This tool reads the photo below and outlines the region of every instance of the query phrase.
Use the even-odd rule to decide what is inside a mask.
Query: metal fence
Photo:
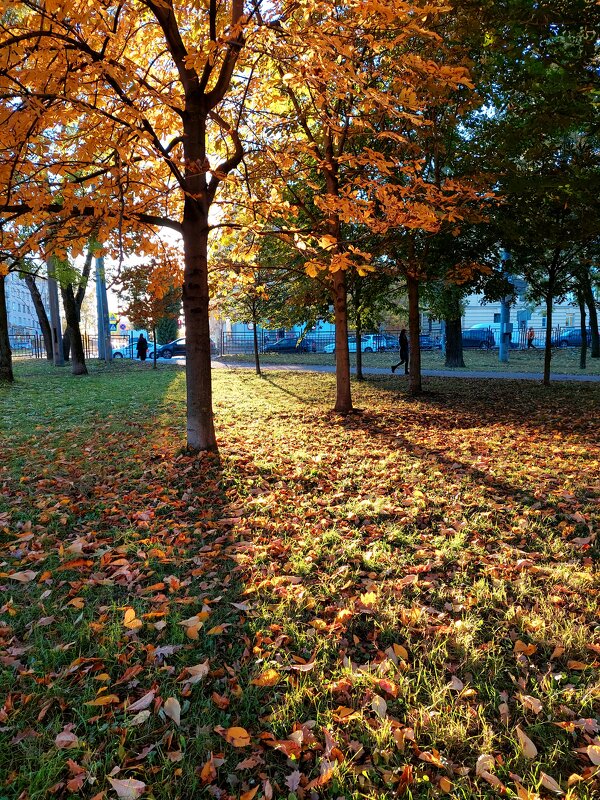
[[[26,358],[45,359],[47,356],[43,337],[39,334],[9,334],[9,342],[13,358]],[[131,358],[135,357],[135,340],[127,336],[112,336],[111,341],[113,353],[121,353],[120,357]],[[92,336],[84,332],[82,338],[84,353],[86,359],[98,358],[98,336]]]

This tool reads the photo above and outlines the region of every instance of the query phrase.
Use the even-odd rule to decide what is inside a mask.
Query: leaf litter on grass
[[[592,421],[597,389],[545,393],[533,386],[431,383],[436,393],[417,401],[401,397],[387,380],[356,388],[363,412],[342,419],[328,412],[331,376],[279,375],[270,382],[232,373],[218,377],[216,403],[223,440],[219,458],[181,454],[178,426],[157,430],[145,421],[124,430],[119,419],[87,414],[75,428],[44,431],[44,448],[33,448],[31,429],[15,427],[8,435],[9,461],[0,466],[1,701],[2,773],[14,797],[186,797],[198,793],[220,797],[394,796],[479,795],[497,791],[526,796],[562,791],[585,799],[597,792],[599,623],[597,612],[598,432]],[[32,385],[28,402],[46,414],[42,389]],[[108,375],[99,386],[115,391]]]

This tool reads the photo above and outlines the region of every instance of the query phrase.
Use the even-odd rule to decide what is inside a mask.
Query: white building
[[[465,301],[465,311],[462,321],[462,329],[466,330],[476,325],[495,323],[501,323],[501,304],[492,302],[482,304],[483,295],[477,294],[470,294]],[[546,327],[546,310],[545,305],[535,305],[518,298],[516,303],[510,308],[510,319],[515,329],[523,329],[531,327],[535,329],[542,329]],[[552,327],[576,327],[579,323],[579,309],[572,301],[554,302],[552,310]]]
[[[19,277],[18,273],[10,272],[5,278],[6,303],[8,319],[8,330],[10,335],[41,334],[41,329],[30,292],[25,281]],[[49,311],[47,281],[40,279],[36,279],[36,284],[40,292],[47,314]]]

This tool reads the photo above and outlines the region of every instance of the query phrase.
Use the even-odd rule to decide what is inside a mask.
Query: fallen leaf
[[[538,751],[535,745],[532,741],[523,731],[518,725],[516,731],[523,755],[529,759],[534,759],[537,755]]]
[[[92,706],[102,706],[112,704],[119,703],[120,701],[119,697],[113,694],[105,694],[98,697],[94,700],[85,703],[85,705]]]
[[[588,668],[588,665],[583,662],[575,660],[568,660],[567,665],[568,669],[575,671],[582,671]]]
[[[537,646],[533,644],[528,645],[520,640],[516,640],[514,647],[514,652],[526,655],[532,655],[537,652]]]
[[[148,708],[152,703],[154,699],[155,695],[155,691],[151,690],[126,708],[126,711],[131,712],[136,712],[141,711]]]
[[[8,576],[11,580],[15,580],[19,582],[25,583],[30,582],[35,579],[38,573],[31,570],[25,570],[27,571],[15,572]]]
[[[528,709],[534,712],[536,715],[542,712],[543,708],[542,704],[540,700],[531,696],[519,694],[518,696],[522,704]]]
[[[288,788],[291,792],[295,792],[300,784],[301,774],[297,769],[285,778],[285,783]]]
[[[592,744],[587,747],[587,754],[591,762],[596,766],[600,765],[600,746]]]
[[[231,727],[225,731],[224,737],[226,741],[234,747],[244,747],[250,745],[250,736],[244,728],[238,727]]]
[[[371,703],[371,707],[376,714],[380,719],[385,719],[387,712],[387,704],[384,698],[378,695],[374,695]]]
[[[151,712],[148,710],[143,710],[137,714],[127,723],[129,727],[134,727],[144,723],[151,716]]]
[[[187,682],[193,685],[204,679],[209,673],[210,669],[208,659],[205,662],[186,668],[189,677],[185,678]]]
[[[452,690],[460,692],[464,689],[464,685],[462,681],[456,676],[452,676],[448,686]]]
[[[251,681],[251,684],[254,685],[264,687],[271,687],[276,685],[280,681],[281,677],[280,673],[273,669],[267,669],[259,676]]]
[[[77,747],[79,745],[79,741],[77,736],[71,732],[64,730],[58,734],[55,739],[55,744],[57,748],[62,749],[69,749]]]
[[[259,785],[256,785],[255,787],[240,795],[240,800],[252,800],[252,799],[256,794],[259,788]]]
[[[445,793],[449,793],[452,789],[452,782],[445,776],[440,778],[439,783],[439,787],[441,791]]]
[[[564,793],[560,786],[556,781],[556,780],[542,771],[540,773],[541,784],[547,789],[558,794],[564,794]]]
[[[409,656],[408,652],[404,646],[394,643],[393,646],[393,651],[397,657],[407,661],[409,660]]]
[[[178,726],[180,725],[180,720],[181,710],[180,705],[177,699],[173,697],[169,697],[165,702],[163,708],[165,715],[168,717]]]
[[[117,779],[108,777],[108,780],[116,793],[121,800],[137,800],[143,793],[146,787],[146,784],[140,781],[133,779]]]

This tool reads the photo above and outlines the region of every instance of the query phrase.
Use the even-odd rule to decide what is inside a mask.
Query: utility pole
[[[98,355],[99,359],[104,359],[108,364],[112,359],[112,352],[109,317],[105,277],[104,260],[104,256],[96,257],[96,286],[97,308],[98,330]]]
[[[512,334],[512,325],[510,322],[510,305],[513,295],[509,295],[502,298],[501,303],[501,314],[500,323],[501,321],[499,348],[499,362],[505,363],[509,363],[509,353]],[[502,270],[505,277],[510,280],[506,272],[506,264],[510,259],[510,254],[505,250],[501,250],[501,259],[503,266]]]
[[[50,316],[50,321],[52,344],[52,354],[54,366],[64,366],[61,324],[60,319],[60,308],[59,303],[58,288],[55,275],[54,256],[48,256],[47,260],[48,284],[48,293]]]

